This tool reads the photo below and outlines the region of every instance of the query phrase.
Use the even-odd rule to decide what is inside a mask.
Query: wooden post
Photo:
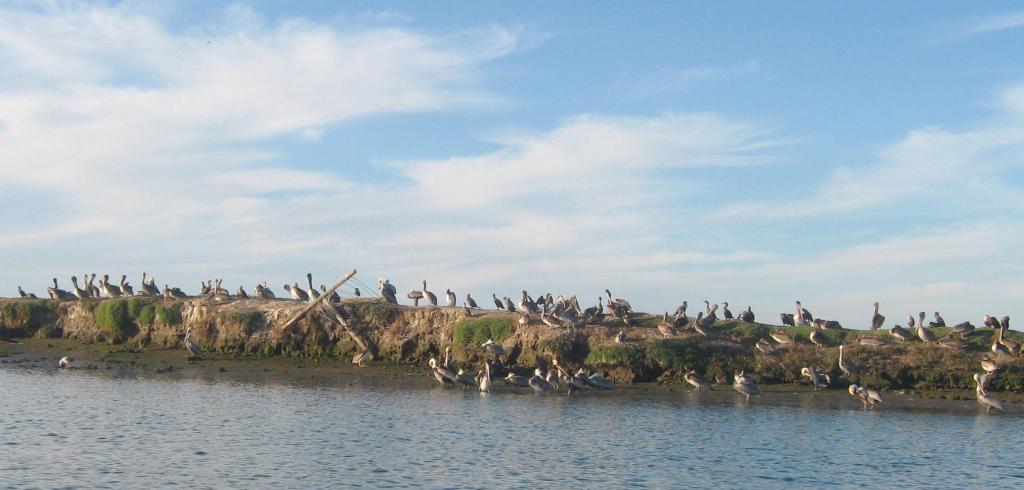
[[[286,322],[282,327],[282,329],[286,329],[292,325],[304,316],[314,308],[318,306],[322,302],[328,300],[335,290],[341,286],[350,279],[358,272],[354,269],[324,292],[314,301],[310,303],[300,312]]]

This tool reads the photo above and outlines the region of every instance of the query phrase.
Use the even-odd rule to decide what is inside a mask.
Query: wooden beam
[[[327,301],[334,292],[337,289],[350,279],[358,272],[354,269],[320,295],[317,299],[309,303],[305,308],[290,319],[282,326],[282,329],[286,329],[291,326],[296,322],[315,308],[322,302]]]

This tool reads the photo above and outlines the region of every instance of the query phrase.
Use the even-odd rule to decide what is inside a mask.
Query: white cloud
[[[987,33],[996,32],[1020,27],[1024,25],[1024,11],[1020,11],[1001,14],[973,20],[967,23],[963,26],[953,31],[945,40],[952,41],[964,39]]]

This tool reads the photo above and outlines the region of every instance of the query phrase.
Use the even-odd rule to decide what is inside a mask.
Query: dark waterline
[[[651,395],[570,397],[499,393],[483,396],[471,391],[284,383],[212,382],[197,379],[170,381],[143,377],[49,370],[0,369],[0,487],[134,488],[179,486],[190,488],[260,487],[585,488],[655,487],[814,488],[826,486],[963,488],[995,483],[1004,488],[1024,484],[1024,474],[1012,457],[1024,448],[1016,434],[1017,417],[863,410],[838,407],[827,399],[790,407],[746,402],[734,396]]]

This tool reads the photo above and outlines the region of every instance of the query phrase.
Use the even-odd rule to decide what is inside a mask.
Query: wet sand
[[[0,369],[57,370],[58,359],[66,355],[76,359],[73,371],[101,376],[144,377],[172,380],[198,380],[213,383],[287,384],[315,388],[357,388],[414,390],[445,389],[455,392],[460,388],[440,388],[426,367],[377,363],[361,368],[340,359],[318,359],[209,354],[202,360],[189,360],[186,352],[180,349],[153,349],[139,351],[103,344],[83,344],[67,339],[25,339],[16,343],[0,342]],[[696,392],[688,384],[619,384],[614,391],[589,390],[577,393],[572,396],[591,397],[595,396],[647,401],[713,405],[761,405],[808,410],[838,410],[861,409],[861,403],[849,396],[843,388],[814,391],[807,385],[760,385],[765,396],[752,398],[749,403],[727,385],[715,385],[712,390]],[[895,410],[928,413],[976,415],[985,411],[975,400],[973,390],[898,390],[883,392],[884,403],[875,411]],[[1024,393],[992,393],[1004,403],[1005,415],[1024,416]],[[511,388],[497,380],[497,393],[532,395],[532,390]]]

